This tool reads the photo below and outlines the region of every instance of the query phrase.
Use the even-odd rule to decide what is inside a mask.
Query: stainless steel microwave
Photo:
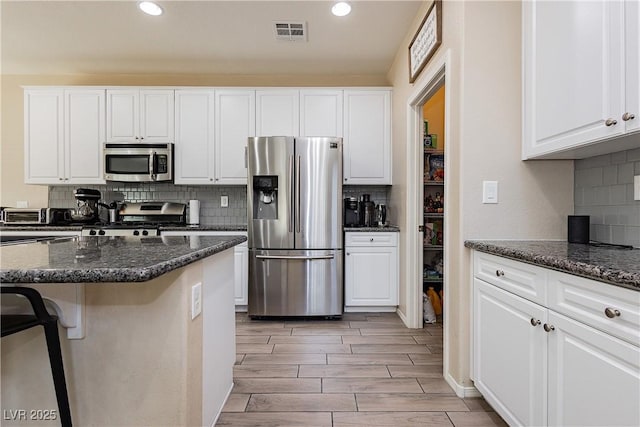
[[[131,144],[121,143],[105,143],[104,148],[104,178],[108,181],[131,182],[164,182],[173,180],[173,143],[156,144],[144,143],[135,143]]]

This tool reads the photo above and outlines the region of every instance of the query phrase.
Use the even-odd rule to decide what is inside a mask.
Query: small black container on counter
[[[590,240],[590,217],[587,215],[568,215],[568,243],[577,243],[588,244]]]

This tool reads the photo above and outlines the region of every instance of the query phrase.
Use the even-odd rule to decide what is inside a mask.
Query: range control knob
[[[149,234],[147,230],[143,230],[142,233],[143,236],[147,236]]]
[[[91,230],[90,229],[89,234],[92,236],[96,235],[96,230]]]
[[[137,236],[141,233],[137,230],[134,230],[133,233],[134,236]]]
[[[98,234],[101,235],[101,236],[106,234],[104,230],[99,230]]]

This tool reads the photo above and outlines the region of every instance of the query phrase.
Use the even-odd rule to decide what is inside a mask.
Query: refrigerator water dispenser
[[[278,219],[278,212],[277,208],[278,204],[278,176],[266,176],[253,176],[253,200],[258,202],[253,204],[254,211],[253,216],[254,219]]]

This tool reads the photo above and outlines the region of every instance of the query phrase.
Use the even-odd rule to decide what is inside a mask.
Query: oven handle
[[[282,255],[284,256],[274,255],[256,255],[256,259],[272,259],[295,260],[314,260],[331,259],[335,259],[333,254],[328,255],[310,256],[290,256]]]

